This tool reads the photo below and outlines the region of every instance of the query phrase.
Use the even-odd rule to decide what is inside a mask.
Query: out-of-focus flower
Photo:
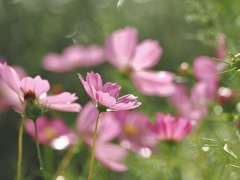
[[[154,150],[158,140],[157,139],[152,129],[153,123],[152,125],[150,121],[142,112],[138,111],[134,112],[126,111],[119,111],[114,113],[113,113],[115,120],[119,122],[121,125],[121,132],[119,138],[121,139],[121,143],[125,148],[130,149],[135,152],[137,153],[141,153],[142,148],[147,148],[150,150]]]
[[[189,119],[183,118],[176,118],[171,115],[163,115],[162,113],[158,113],[157,116],[157,120],[155,128],[155,131],[157,135],[160,140],[169,141],[174,141],[178,142],[182,140],[188,135],[192,128],[191,122]]]
[[[0,111],[4,111],[8,109],[13,107],[19,110],[21,109],[21,103],[19,102],[19,98],[15,92],[10,88],[8,86],[3,80],[0,74]],[[26,73],[22,67],[18,66],[13,66],[14,69],[20,78],[22,78],[26,76]],[[0,69],[2,65],[3,67],[3,65],[0,60]]]
[[[205,84],[196,84],[192,89],[190,95],[188,95],[186,87],[183,85],[181,85],[177,86],[177,90],[175,94],[170,97],[169,96],[170,103],[176,107],[178,114],[178,115],[182,117],[191,119],[192,123],[195,124],[195,122],[199,120],[205,115],[208,113],[207,104],[207,100],[205,96],[204,95],[206,91],[204,90],[206,89],[201,90],[203,85]]]
[[[127,171],[127,166],[121,162],[126,158],[127,151],[119,145],[110,143],[110,142],[118,137],[120,133],[121,128],[118,122],[113,120],[112,113],[102,113],[99,119],[99,123],[97,135],[95,154],[96,159],[101,163],[110,169],[116,171]],[[84,106],[79,115],[77,119],[77,125],[76,125],[79,138],[84,142],[91,147],[93,143],[94,129],[96,119],[98,115],[98,111],[90,101]]]
[[[20,79],[17,73],[12,67],[7,65],[8,64],[3,64],[0,68],[0,72],[2,79],[15,93],[18,97],[19,101],[22,105],[20,111],[26,111],[26,109],[38,113],[37,107],[41,110],[44,107],[51,108],[56,110],[65,111],[75,112],[79,112],[79,111],[81,107],[78,103],[73,103],[77,98],[75,95],[68,92],[64,92],[56,95],[51,95],[47,96],[47,92],[49,91],[50,87],[49,83],[47,80],[43,80],[40,76],[36,76],[35,78],[27,77]],[[40,112],[39,115],[41,114]]]
[[[68,47],[64,50],[62,54],[52,53],[47,54],[43,59],[43,67],[47,70],[54,72],[63,72],[70,71],[76,68],[81,67],[89,67],[97,65],[103,62],[104,62],[105,58],[104,56],[104,52],[102,48],[96,45],[94,45],[87,47],[87,48],[80,45],[73,45]]]
[[[62,119],[58,118],[49,119],[45,116],[42,116],[37,119],[36,123],[38,131],[38,137],[39,143],[48,145],[55,149],[60,150],[65,149],[74,144],[75,143],[77,138],[75,133],[74,132],[74,131],[67,127],[67,126]],[[35,133],[34,122],[31,120],[26,120],[25,123],[25,128],[28,133],[34,138],[35,138]]]
[[[223,34],[219,34],[217,37],[217,45],[216,54],[217,58],[224,60],[226,57],[226,40],[224,35]]]
[[[103,112],[106,111],[115,111],[122,110],[133,109],[141,105],[141,103],[136,100],[138,98],[130,94],[128,94],[118,98],[117,97],[119,94],[121,88],[118,84],[108,82],[103,85],[102,79],[100,75],[98,73],[90,72],[92,73],[87,73],[86,80],[86,82],[83,78],[79,73],[79,77],[86,91],[90,97],[91,97],[99,111]]]
[[[107,60],[113,65],[123,72],[127,72],[131,77],[139,92],[148,95],[168,96],[174,93],[175,89],[175,86],[173,82],[174,78],[174,74],[169,72],[163,71],[152,71],[146,70],[157,64],[162,54],[162,49],[157,41],[151,40],[146,40],[138,44],[137,39],[137,29],[129,27],[118,30],[112,33],[107,39],[105,48]]]

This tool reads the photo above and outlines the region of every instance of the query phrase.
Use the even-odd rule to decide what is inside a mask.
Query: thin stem
[[[42,158],[39,144],[38,136],[38,132],[37,128],[36,121],[34,121],[35,133],[35,139],[37,151],[39,161],[40,165],[40,169],[42,172],[44,179],[47,180],[44,167]]]
[[[90,166],[88,178],[88,180],[92,179],[91,178],[92,172],[94,161],[94,159],[95,155],[94,157],[95,150],[96,140],[97,132],[98,122],[100,115],[101,112],[99,110],[98,113],[95,125],[94,134],[93,143],[92,148],[92,152]]]
[[[18,156],[17,171],[17,180],[20,180],[21,178],[21,172],[22,156],[22,142],[23,130],[24,118],[22,118],[21,121],[19,129],[18,142]]]
[[[64,157],[61,162],[54,176],[53,176],[54,178],[52,179],[56,179],[57,177],[58,176],[62,174],[65,169],[68,165],[73,156],[75,155],[76,151],[76,145],[78,146],[79,144],[78,142],[75,146],[73,146],[69,149]]]

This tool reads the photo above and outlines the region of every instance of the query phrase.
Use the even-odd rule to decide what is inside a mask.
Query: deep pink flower
[[[137,107],[141,105],[141,103],[137,101],[137,97],[134,96],[130,94],[125,95],[119,98],[116,97],[119,95],[120,90],[120,86],[114,83],[106,82],[108,83],[103,84],[101,77],[98,73],[90,72],[92,73],[87,73],[86,80],[86,82],[83,78],[79,73],[79,77],[86,91],[95,103],[98,108],[102,108],[103,106],[103,111],[105,110],[110,111],[114,111],[132,109]]]
[[[127,151],[119,145],[110,143],[110,142],[118,137],[120,133],[121,128],[118,122],[113,120],[112,113],[101,113],[99,120],[99,124],[97,134],[95,154],[96,159],[111,170],[118,171],[122,172],[127,170],[127,166],[121,162],[126,158]],[[94,128],[98,112],[97,110],[91,102],[89,102],[84,106],[79,115],[77,119],[77,126],[76,124],[78,134],[81,140],[86,143],[90,147],[92,147],[93,141],[94,132]]]
[[[183,118],[176,118],[170,115],[163,115],[162,113],[158,113],[157,116],[157,120],[155,128],[156,128],[155,131],[157,135],[160,140],[170,141],[174,141],[178,142],[182,140],[188,135],[192,128],[191,122],[189,119]]]
[[[121,127],[121,132],[119,138],[121,139],[121,143],[125,148],[130,149],[135,152],[140,154],[143,148],[147,148],[152,151],[153,150],[154,150],[158,140],[157,139],[152,129],[153,123],[152,125],[150,121],[142,112],[138,111],[134,112],[126,111],[120,111],[113,113],[113,118],[120,123]]]
[[[173,84],[174,74],[169,72],[156,71],[152,71],[146,70],[157,64],[162,54],[162,49],[157,41],[151,40],[146,40],[138,44],[137,39],[137,29],[129,27],[118,30],[112,33],[107,39],[105,48],[107,60],[113,65],[121,71],[129,73],[133,81],[139,92],[149,95],[168,96],[173,94],[175,85]]]
[[[38,118],[36,122],[38,131],[38,137],[39,143],[44,144],[46,144],[52,147],[52,148],[60,150],[65,149],[72,145],[76,142],[76,135],[73,130],[67,127],[67,126],[62,119],[58,118],[49,119],[45,116],[42,116]],[[31,120],[26,120],[25,123],[25,128],[28,133],[34,138],[35,138],[35,133],[34,122]]]
[[[47,54],[43,59],[43,67],[47,70],[54,72],[63,72],[70,71],[76,68],[81,67],[89,67],[97,65],[101,63],[105,60],[104,53],[103,49],[97,45],[93,45],[87,48],[80,45],[73,45],[71,46],[70,46],[65,49],[64,50],[62,54],[52,53]]]
[[[47,80],[43,80],[40,76],[36,76],[35,78],[27,77],[20,79],[18,75],[14,69],[6,64],[0,66],[0,73],[4,82],[14,91],[19,98],[19,102],[23,104],[22,105],[21,112],[23,109],[24,102],[29,100],[32,101],[36,101],[42,105],[43,106],[47,106],[45,107],[50,108],[62,111],[79,112],[79,111],[81,107],[78,103],[72,103],[77,99],[78,99],[75,95],[68,92],[64,92],[56,95],[51,95],[47,96],[47,92],[49,91],[50,87],[49,83]]]

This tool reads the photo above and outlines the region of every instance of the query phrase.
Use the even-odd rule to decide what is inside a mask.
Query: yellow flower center
[[[43,133],[45,137],[49,140],[51,140],[57,137],[57,133],[56,130],[55,130],[52,128],[46,128]]]
[[[136,127],[132,124],[126,124],[123,129],[125,133],[129,136],[133,136],[133,137],[137,135],[138,132]]]

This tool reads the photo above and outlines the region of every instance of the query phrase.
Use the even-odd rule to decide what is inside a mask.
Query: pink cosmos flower
[[[106,111],[104,110],[110,111],[114,111],[132,109],[137,107],[141,105],[142,104],[135,99],[138,98],[130,94],[122,96],[123,97],[117,98],[119,94],[120,90],[120,86],[114,83],[106,82],[108,83],[103,84],[101,76],[97,73],[91,72],[92,73],[87,73],[86,80],[86,82],[83,78],[79,73],[79,77],[85,89],[88,94],[92,99],[96,105],[98,109],[103,108],[100,110]]]
[[[113,120],[112,113],[101,113],[97,134],[96,146],[95,151],[95,156],[98,161],[107,167],[112,170],[121,172],[127,170],[127,166],[121,162],[126,158],[127,151],[119,145],[110,143],[110,142],[118,137],[120,133],[120,126],[118,122]],[[77,119],[77,126],[76,124],[78,134],[81,140],[91,147],[93,143],[94,129],[96,119],[98,114],[97,110],[91,102],[89,102],[84,106]]]
[[[47,70],[54,72],[63,72],[70,71],[78,67],[89,67],[97,65],[103,62],[104,62],[105,58],[104,56],[104,52],[102,48],[96,45],[93,45],[87,48],[80,45],[73,45],[66,48],[61,55],[60,55],[56,53],[50,53],[46,55],[43,59],[43,67]]]
[[[126,111],[119,111],[114,113],[113,112],[114,119],[120,123],[121,127],[121,132],[119,138],[121,139],[121,143],[125,148],[130,149],[135,152],[140,154],[142,149],[147,148],[150,150],[154,150],[158,140],[157,139],[152,129],[153,123],[152,125],[150,121],[142,112],[138,111],[134,112]]]
[[[157,116],[157,123],[156,121],[155,131],[157,135],[160,140],[170,141],[174,141],[178,142],[182,140],[188,135],[192,128],[190,120],[185,118],[176,118],[170,115],[163,115],[162,113],[158,113]]]
[[[19,110],[20,110],[22,105],[21,104],[19,101],[19,98],[15,92],[10,88],[8,86],[3,80],[0,74],[0,111],[4,111],[8,109],[9,108],[13,107]],[[18,66],[15,66],[13,67],[20,78],[25,77],[26,75],[26,73],[22,67]],[[3,67],[3,65],[0,60],[0,69],[2,65]]]
[[[174,93],[175,89],[175,86],[173,82],[174,78],[175,77],[173,73],[164,71],[152,71],[146,70],[157,64],[162,54],[162,49],[157,41],[151,40],[146,40],[138,44],[137,39],[137,29],[129,27],[118,30],[114,32],[107,38],[105,50],[107,59],[112,65],[116,67],[121,71],[129,73],[133,81],[139,92],[148,95],[168,96]]]
[[[36,76],[35,78],[27,77],[25,77],[21,79],[20,78],[15,70],[11,67],[6,64],[3,64],[0,68],[0,74],[3,80],[15,93],[18,97],[19,98],[19,102],[22,104],[21,111],[23,110],[24,102],[29,101],[36,101],[42,105],[53,109],[62,111],[79,112],[79,111],[81,107],[78,103],[72,103],[77,99],[78,99],[75,95],[68,92],[64,92],[56,95],[51,95],[47,96],[47,92],[49,91],[50,87],[49,83],[47,80],[43,80],[40,76]]]
[[[48,145],[55,149],[60,150],[65,149],[72,145],[76,142],[76,136],[73,130],[69,129],[62,119],[58,118],[49,119],[45,116],[42,116],[38,118],[36,122],[37,124],[38,133],[38,137],[39,143]],[[35,136],[35,133],[34,122],[31,120],[26,120],[24,125],[25,125],[26,132],[30,134],[34,140]]]

